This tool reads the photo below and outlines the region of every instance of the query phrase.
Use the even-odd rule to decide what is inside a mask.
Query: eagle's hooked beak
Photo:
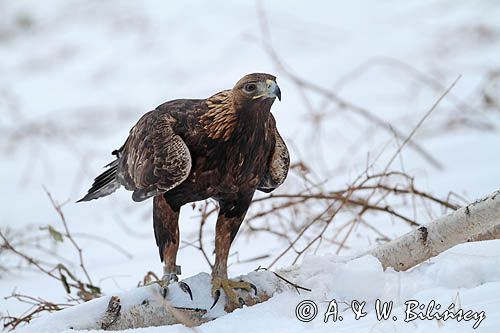
[[[270,97],[277,97],[280,102],[281,100],[281,91],[279,87],[275,81],[268,79],[266,80],[267,90],[267,96]]]

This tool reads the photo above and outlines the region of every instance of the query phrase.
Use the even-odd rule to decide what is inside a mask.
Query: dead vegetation
[[[64,231],[60,231],[51,225],[39,229],[46,235],[28,239],[18,239],[9,232],[0,231],[0,237],[3,242],[0,248],[2,258],[11,254],[20,261],[17,267],[2,267],[2,271],[13,274],[16,269],[28,266],[35,269],[45,275],[60,282],[66,294],[67,303],[59,303],[51,302],[41,298],[20,293],[15,290],[4,299],[15,299],[30,306],[25,312],[18,316],[7,314],[1,317],[4,329],[14,329],[22,323],[28,323],[36,316],[45,311],[52,312],[102,296],[101,289],[93,283],[85,265],[83,252],[70,231],[64,214],[62,210],[62,205],[56,202],[48,191],[45,191],[61,223]],[[35,240],[40,241],[45,238],[53,242],[69,242],[78,255],[79,259],[79,270],[71,270],[66,263],[60,262],[56,263],[43,261],[34,256],[28,254],[33,246]],[[36,247],[38,251],[44,252],[56,260],[60,258],[57,253],[49,250],[40,242]]]

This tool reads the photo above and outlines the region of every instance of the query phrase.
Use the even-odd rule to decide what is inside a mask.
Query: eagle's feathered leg
[[[154,196],[153,203],[153,217],[154,231],[161,261],[164,262],[164,273],[161,283],[164,288],[164,296],[166,296],[167,288],[168,284],[174,281],[178,281],[177,275],[180,274],[180,266],[176,266],[176,259],[179,246],[179,228],[178,223],[180,207],[172,205],[167,201],[163,195]],[[182,290],[189,294],[189,295],[192,300],[192,293],[188,285],[183,282],[178,282]]]
[[[177,272],[176,265],[176,258],[179,246],[179,228],[178,223],[180,207],[174,207],[165,199],[163,195],[154,196],[153,205],[153,217],[154,231],[161,261],[164,262],[164,275],[173,274],[172,277],[176,276]]]
[[[227,298],[226,309],[229,312],[245,304],[245,300],[238,296],[234,289],[241,289],[249,292],[253,290],[256,292],[255,286],[248,282],[242,281],[229,280],[227,272],[227,263],[230,247],[234,239],[245,216],[252,199],[253,191],[249,193],[239,194],[237,199],[233,200],[219,200],[220,209],[216,225],[215,250],[216,257],[214,266],[212,272],[212,295],[215,299],[212,308],[216,304],[220,296],[220,289],[223,290]]]

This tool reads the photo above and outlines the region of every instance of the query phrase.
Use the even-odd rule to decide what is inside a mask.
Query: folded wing
[[[274,190],[284,182],[287,176],[290,162],[289,152],[284,141],[277,130],[274,119],[273,117],[270,128],[271,134],[275,136],[275,146],[273,151],[271,154],[267,170],[258,187],[258,190],[268,193]]]
[[[126,142],[119,152],[118,180],[127,189],[133,191],[133,201],[141,201],[167,191],[177,186],[187,178],[191,169],[191,156],[187,146],[181,137],[174,133],[172,126],[176,121],[166,113],[156,110],[145,114],[132,129]]]

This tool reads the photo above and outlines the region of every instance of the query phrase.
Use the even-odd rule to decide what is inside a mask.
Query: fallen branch
[[[170,325],[181,323],[188,326],[195,326],[226,314],[224,308],[225,299],[221,298],[214,308],[210,308],[213,301],[210,292],[210,274],[200,273],[183,281],[191,286],[193,299],[179,287],[178,282],[168,286],[168,291],[163,298],[159,284],[152,284],[113,296],[102,297],[58,312],[36,321],[27,327],[32,331],[41,331],[47,328],[54,330],[61,329],[98,329],[117,330],[142,327]],[[474,240],[491,239],[492,235],[500,235],[500,190],[484,198],[459,209],[451,213],[366,253],[377,258],[384,268],[391,267],[399,271],[411,268],[458,244]],[[278,274],[264,269],[239,277],[256,285],[258,293],[249,299],[247,295],[243,295],[248,306],[266,301],[276,293],[286,290],[297,290],[298,286],[285,276],[301,267],[294,265],[294,269],[281,270]],[[303,290],[308,290],[304,287],[299,288]]]
[[[392,241],[382,245],[369,252],[381,262],[384,268],[391,267],[398,271],[409,269],[428,259],[433,257],[456,245],[473,240],[492,239],[486,236],[496,235],[494,230],[498,231],[500,222],[500,191],[496,191],[488,196],[434,221],[402,236]]]

